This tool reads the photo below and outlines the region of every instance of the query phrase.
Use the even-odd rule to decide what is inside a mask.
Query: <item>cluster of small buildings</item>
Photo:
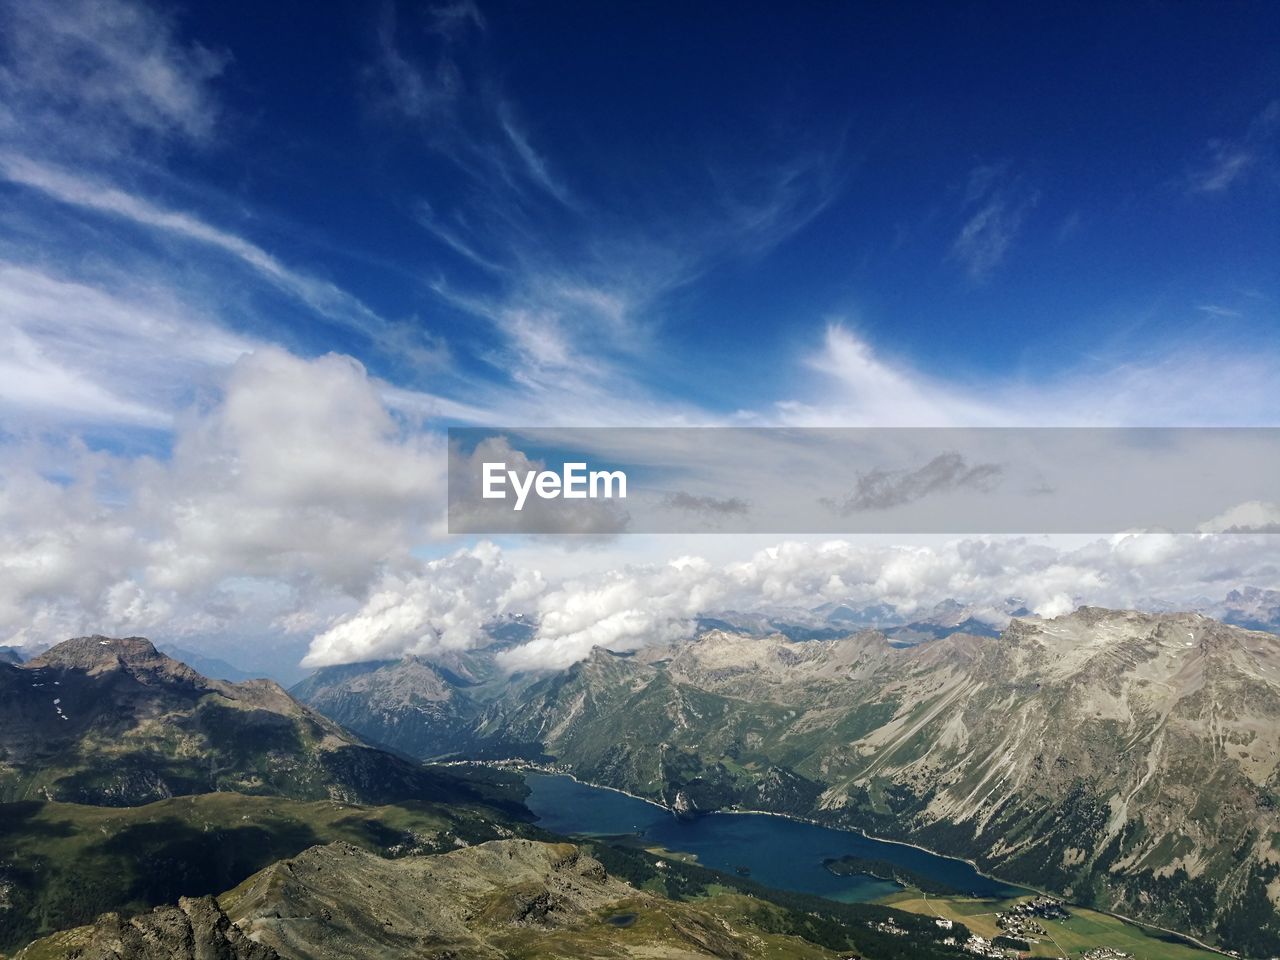
[[[1016,911],[997,913],[996,918],[997,926],[1008,935],[1031,943],[1035,943],[1048,936],[1048,932],[1034,915]]]
[[[905,936],[908,932],[899,926],[892,919],[883,922],[875,921],[868,921],[867,926],[872,929],[882,933],[897,936]]]
[[[969,953],[982,957],[993,958],[997,960],[1006,960],[1010,956],[1016,954],[1003,947],[996,946],[991,940],[977,935],[971,935],[964,945],[962,949]]]
[[[1129,953],[1115,948],[1105,947],[1097,947],[1085,951],[1082,955],[1082,960],[1132,960],[1133,955]]]
[[[1068,920],[1070,915],[1060,900],[1044,895],[1039,895],[1031,899],[1015,904],[1008,911],[996,914],[997,925],[1006,935],[1031,943],[1036,943],[1050,936],[1040,920]]]
[[[1010,912],[1052,920],[1070,920],[1070,914],[1066,909],[1062,900],[1046,895],[1038,895],[1032,899],[1015,905]]]

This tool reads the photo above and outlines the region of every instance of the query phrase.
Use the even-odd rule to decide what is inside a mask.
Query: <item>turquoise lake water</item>
[[[599,836],[630,834],[642,836],[647,844],[696,855],[702,865],[729,873],[748,871],[751,879],[767,886],[847,902],[871,901],[900,889],[895,883],[858,875],[840,878],[823,867],[823,860],[850,855],[887,861],[945,883],[960,891],[986,897],[1009,897],[1025,891],[982,876],[970,864],[899,844],[867,838],[859,834],[762,814],[708,814],[691,821],[679,820],[660,807],[613,791],[579,783],[566,776],[528,773],[525,780],[531,791],[526,803],[543,828],[566,835]]]

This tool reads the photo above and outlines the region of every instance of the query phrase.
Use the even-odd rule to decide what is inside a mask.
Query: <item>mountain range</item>
[[[537,759],[591,781],[655,800],[684,815],[735,808],[783,813],[908,841],[970,859],[997,875],[1264,956],[1280,953],[1280,816],[1280,641],[1272,634],[1233,627],[1198,614],[1156,614],[1084,608],[1058,619],[1016,618],[998,635],[957,632],[904,646],[875,629],[827,640],[794,641],[785,636],[707,629],[693,640],[621,654],[598,649],[582,663],[449,713],[450,734],[472,754]],[[1265,609],[1266,595],[1240,596],[1240,609]],[[421,665],[380,666],[387,675],[421,670]],[[939,612],[962,624],[960,610]],[[446,703],[466,695],[455,688]]]
[[[407,798],[451,800],[459,798],[454,781],[367,744],[327,718],[296,701],[270,679],[236,684],[213,680],[158,652],[149,641],[139,638],[115,639],[97,636],[66,641],[24,664],[0,664],[0,801],[37,799],[126,806],[182,795],[218,791],[375,803]]]
[[[882,960],[957,957],[957,947],[929,918],[870,904],[842,904],[770,890],[696,866],[601,842],[583,848],[538,829],[522,803],[523,783],[486,769],[430,767],[365,742],[264,679],[235,684],[210,678],[159,652],[147,639],[92,636],[65,641],[23,665],[0,664],[0,944],[24,960],[299,960],[369,956],[463,958],[583,956],[668,958],[835,957],[855,952]],[[415,680],[484,687],[484,658],[410,673]]]

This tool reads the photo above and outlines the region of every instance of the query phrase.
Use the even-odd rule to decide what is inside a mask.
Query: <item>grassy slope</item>
[[[596,922],[565,930],[531,933],[527,930],[513,930],[498,940],[505,954],[513,960],[572,957],[633,956],[632,951],[656,958],[682,958],[690,956],[690,934],[706,943],[726,948],[741,947],[741,942],[724,937],[723,922],[751,939],[752,957],[761,960],[833,960],[841,954],[795,937],[765,930],[760,924],[764,914],[780,916],[780,911],[743,896],[724,895],[700,901],[695,907],[664,902],[657,912],[642,901],[620,903],[596,917]],[[619,927],[607,923],[607,917],[634,911],[637,917],[631,926]]]
[[[278,859],[295,855],[310,846],[341,839],[384,854],[452,849],[456,837],[474,842],[499,836],[492,809],[417,803],[366,807],[326,800],[304,801],[226,793],[215,793],[164,800],[138,807],[118,808],[32,802],[0,805],[0,880],[7,880],[11,909],[0,911],[0,950],[12,950],[42,934],[88,922],[107,910],[137,912],[188,895],[217,894]]]

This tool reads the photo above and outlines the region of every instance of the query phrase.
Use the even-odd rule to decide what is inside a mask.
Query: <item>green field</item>
[[[1035,957],[1079,957],[1085,950],[1095,947],[1112,947],[1132,954],[1136,960],[1206,960],[1223,957],[1219,953],[1195,947],[1186,943],[1162,939],[1158,932],[1089,909],[1067,906],[1072,918],[1066,921],[1039,920],[1049,933],[1050,939],[1034,944],[1031,955]],[[1022,898],[1000,901],[953,897],[925,896],[918,891],[908,890],[877,901],[913,913],[943,917],[965,923],[976,935],[992,938],[1001,934],[994,917]]]

